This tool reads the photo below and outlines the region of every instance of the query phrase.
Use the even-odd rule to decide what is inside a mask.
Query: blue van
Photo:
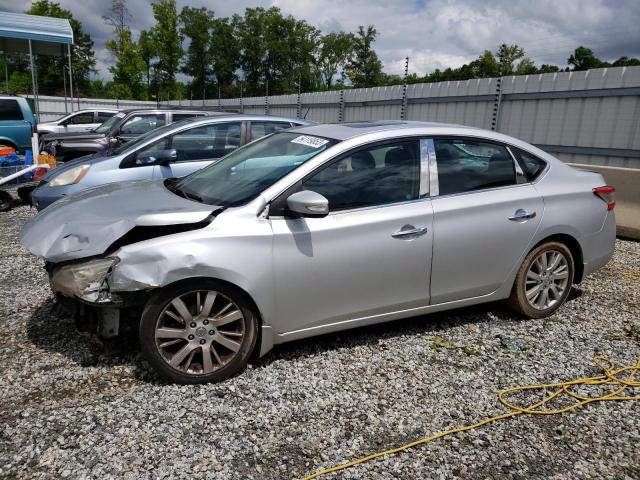
[[[0,95],[0,145],[10,146],[23,153],[25,149],[31,148],[31,138],[33,133],[36,129],[37,121],[33,114],[26,98],[10,95]]]

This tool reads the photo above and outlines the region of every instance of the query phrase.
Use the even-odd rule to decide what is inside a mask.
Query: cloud
[[[359,25],[374,24],[379,34],[375,46],[387,72],[401,74],[404,70],[404,57],[410,56],[410,72],[423,74],[436,68],[457,67],[476,58],[486,49],[495,51],[501,43],[516,43],[525,48],[527,55],[538,63],[565,65],[568,57],[577,46],[582,45],[592,48],[598,56],[606,60],[613,60],[623,55],[640,57],[640,2],[636,0],[619,0],[614,2],[603,0],[494,0],[490,2],[475,0],[354,0],[347,2],[340,0],[237,0],[233,2],[222,0],[178,0],[178,9],[186,5],[211,8],[218,17],[242,13],[246,7],[279,7],[286,13],[304,19],[324,32],[343,30],[355,31]],[[96,1],[58,0],[63,7],[69,9],[91,35],[95,43],[98,76],[109,79],[108,67],[113,62],[103,44],[111,37],[110,27],[101,18],[107,12],[110,1]],[[130,24],[135,35],[152,26],[154,22],[150,2],[145,0],[127,0],[131,15]],[[30,1],[0,0],[0,10],[23,11],[29,8]]]

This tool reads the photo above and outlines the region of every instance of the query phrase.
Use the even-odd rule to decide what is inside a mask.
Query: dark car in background
[[[96,129],[89,132],[52,134],[46,135],[41,138],[40,150],[54,155],[58,161],[66,161],[105,150],[110,147],[116,147],[120,144],[130,141],[159,127],[181,120],[198,116],[216,115],[228,113],[219,111],[190,109],[175,107],[123,110],[111,117]]]

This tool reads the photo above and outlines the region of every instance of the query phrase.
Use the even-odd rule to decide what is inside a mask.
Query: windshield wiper
[[[179,179],[177,178],[169,178],[164,182],[166,188],[172,192],[185,198],[185,199],[198,201],[200,203],[204,203],[203,199],[199,195],[185,191],[176,186]]]

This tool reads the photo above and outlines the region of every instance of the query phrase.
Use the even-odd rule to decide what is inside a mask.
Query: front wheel
[[[14,199],[12,197],[8,192],[1,190],[0,191],[0,212],[4,212],[9,211],[12,207],[14,203]]]
[[[538,246],[526,256],[517,274],[513,288],[508,302],[512,309],[525,317],[534,318],[544,318],[556,311],[566,300],[570,292],[574,276],[574,262],[571,252],[564,244],[557,242],[547,242]]]
[[[252,307],[241,292],[223,283],[202,278],[162,289],[151,297],[143,312],[139,333],[142,352],[150,363],[162,376],[175,383],[189,384],[215,382],[227,379],[245,367],[256,343],[257,335],[257,316]]]

